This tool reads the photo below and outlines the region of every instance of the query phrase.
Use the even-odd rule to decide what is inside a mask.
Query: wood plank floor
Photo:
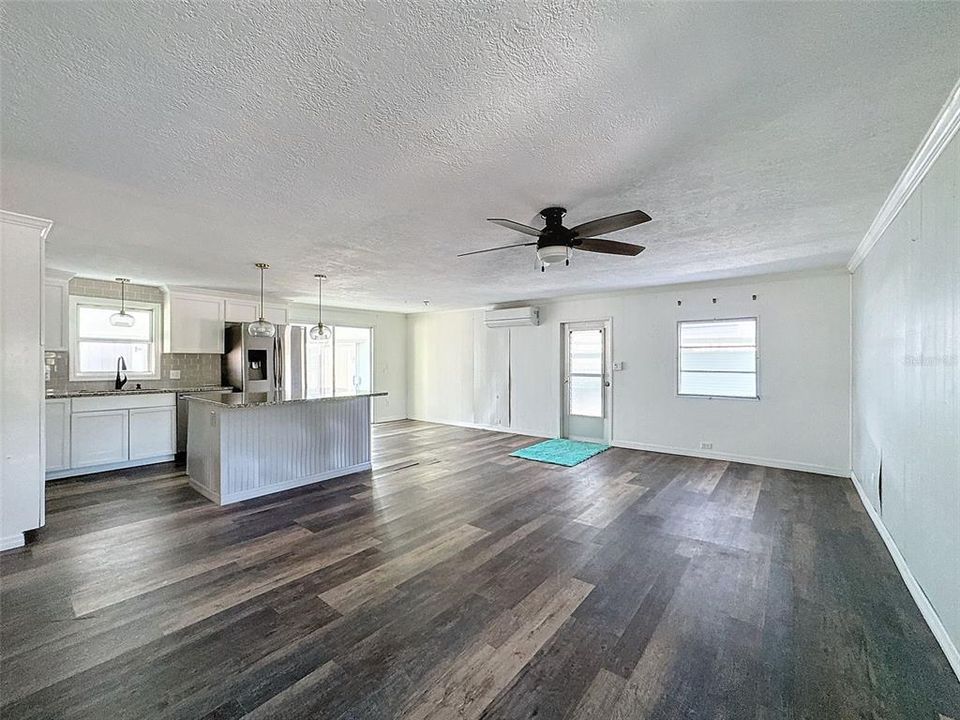
[[[28,547],[0,557],[0,718],[17,718],[752,718],[905,718],[960,718],[960,685],[924,623],[849,482],[835,478],[722,462],[613,449],[571,469],[507,457],[531,438],[406,421],[376,427],[374,471],[220,509],[189,489],[180,466],[167,465],[48,485],[47,524]]]

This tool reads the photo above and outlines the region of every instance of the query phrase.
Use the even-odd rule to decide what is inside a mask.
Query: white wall
[[[907,568],[900,567],[909,585],[915,581],[919,587],[918,602],[960,675],[960,492],[960,242],[960,138],[954,137],[853,275],[853,469],[862,493],[871,505],[882,532],[888,533]],[[879,496],[882,459],[882,505]],[[935,615],[923,606],[925,596]]]
[[[44,237],[50,225],[48,221],[0,211],[0,550],[23,545],[23,531],[40,527],[44,522],[43,413],[44,394],[42,330]]]
[[[541,326],[491,330],[482,327],[482,311],[417,314],[408,317],[408,413],[411,418],[440,422],[487,425],[476,406],[476,396],[504,390],[510,394],[509,418],[502,425],[516,432],[553,437],[559,433],[561,378],[560,324],[565,321],[612,319],[613,358],[626,366],[613,377],[613,442],[617,445],[677,453],[719,457],[846,476],[849,472],[849,276],[843,272],[762,278],[541,302]],[[760,400],[707,399],[676,396],[676,324],[679,320],[749,316],[759,316],[760,367]],[[509,333],[509,387],[477,389],[486,381],[473,370],[480,342],[502,354],[504,343],[490,344],[488,333]],[[701,440],[714,443],[712,451],[700,451]]]
[[[407,316],[397,313],[367,311],[325,307],[323,311],[324,322],[333,325],[345,325],[359,327],[369,327],[373,329],[373,344],[374,366],[372,387],[373,391],[386,391],[388,396],[374,399],[373,416],[374,423],[407,418]],[[288,320],[293,323],[315,324],[317,319],[316,305],[300,304],[288,305]]]

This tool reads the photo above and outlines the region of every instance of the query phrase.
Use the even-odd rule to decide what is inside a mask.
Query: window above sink
[[[160,331],[161,305],[157,303],[126,302],[126,311],[136,319],[131,327],[120,327],[110,324],[110,316],[120,308],[120,302],[109,299],[72,296],[70,300],[70,381],[113,379],[116,374],[118,356],[123,357],[127,368],[125,373],[129,379],[160,379]]]

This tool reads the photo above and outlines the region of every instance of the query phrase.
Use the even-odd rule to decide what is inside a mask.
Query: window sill
[[[746,397],[740,396],[706,395],[676,393],[676,397],[681,398],[703,399],[712,400],[736,400],[757,401],[761,400],[760,396],[754,396]]]

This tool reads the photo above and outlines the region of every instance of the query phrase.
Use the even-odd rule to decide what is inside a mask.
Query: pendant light
[[[115,278],[115,280],[121,284],[121,308],[120,312],[112,314],[109,319],[110,325],[118,327],[132,327],[136,322],[134,317],[125,311],[125,285],[131,281],[127,278]]]
[[[309,334],[310,338],[315,341],[324,341],[329,340],[332,334],[330,327],[323,324],[322,319],[322,283],[326,276],[318,273],[313,276],[318,279],[318,323],[310,329]]]
[[[259,318],[256,322],[248,324],[248,334],[254,337],[274,337],[276,333],[276,329],[274,325],[264,319],[264,289],[263,276],[264,270],[268,269],[269,265],[265,263],[255,263],[256,267],[260,270],[260,309]]]

